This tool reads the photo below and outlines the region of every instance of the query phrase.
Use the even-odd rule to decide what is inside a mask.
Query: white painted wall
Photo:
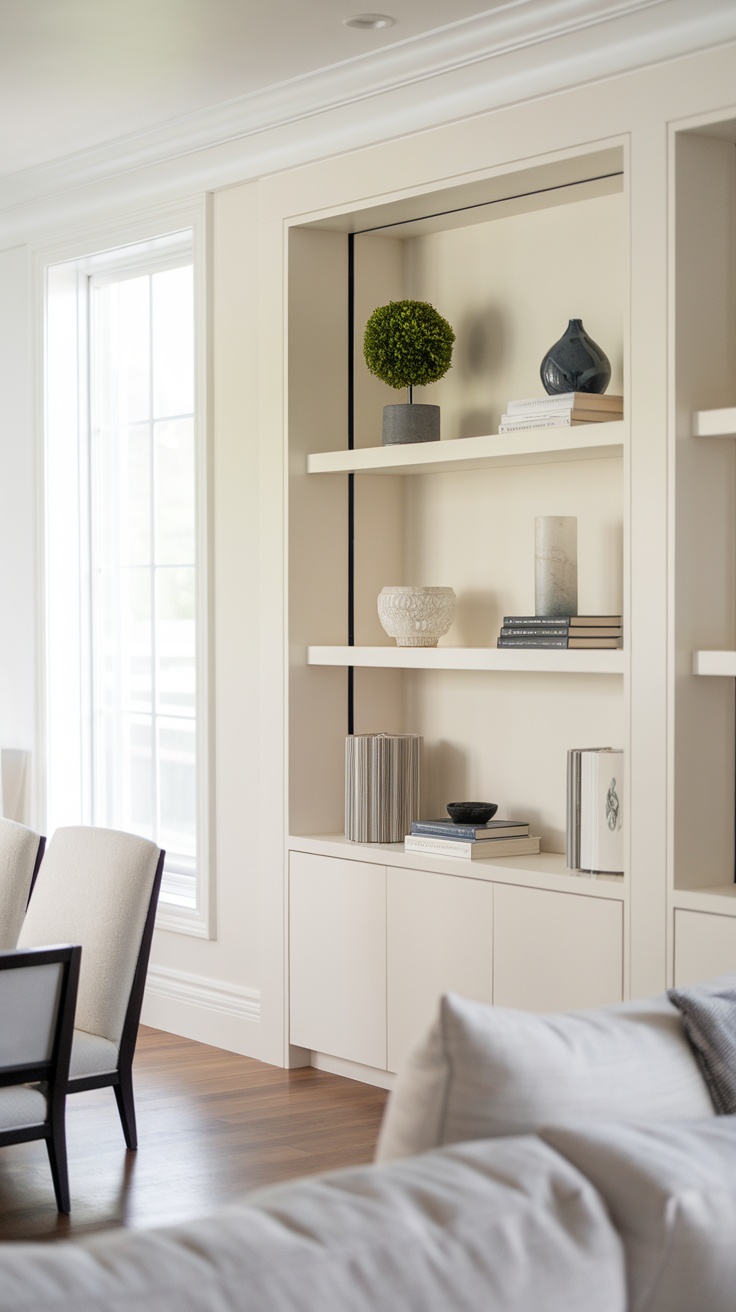
[[[211,873],[215,883],[215,937],[207,941],[160,930],[155,937],[144,1019],[154,1026],[184,1033],[205,1042],[260,1056],[260,996],[259,854],[261,749],[260,684],[261,675],[259,562],[261,557],[258,398],[258,272],[254,240],[247,240],[257,221],[257,184],[224,190],[216,196],[212,216],[210,279],[209,347],[211,399],[209,419],[211,653],[211,714],[214,718],[215,749],[213,803],[215,837]]]
[[[35,676],[36,562],[35,443],[32,400],[29,264],[26,246],[19,246],[0,253],[0,500],[0,746],[33,750],[36,722]]]

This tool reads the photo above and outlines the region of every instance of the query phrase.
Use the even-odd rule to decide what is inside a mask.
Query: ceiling
[[[345,65],[488,12],[521,8],[525,0],[385,0],[395,25],[379,30],[358,30],[345,26],[342,20],[363,12],[359,0],[0,0],[0,117],[5,129],[0,138],[0,178],[61,158],[338,65]]]

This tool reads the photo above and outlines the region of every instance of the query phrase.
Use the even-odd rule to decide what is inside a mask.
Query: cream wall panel
[[[715,976],[736,971],[736,919],[689,911],[675,910],[674,982],[676,986],[684,986],[709,979]]]
[[[618,458],[454,473],[424,475],[398,480],[408,485],[405,519],[405,582],[454,586],[459,602],[457,618],[441,645],[494,645],[504,614],[534,614],[534,522],[537,515],[572,515],[578,519],[578,600],[580,613],[621,613],[623,602],[623,547],[622,462]]]
[[[407,673],[406,732],[423,732],[421,810],[423,818],[444,814],[446,802],[471,797],[497,802],[500,815],[530,822],[533,834],[541,836],[543,849],[554,852],[565,851],[566,755],[568,748],[595,745],[621,746],[623,737],[621,679],[615,676],[568,676],[536,674],[425,671]]]
[[[609,356],[613,370],[608,392],[623,395],[623,335],[627,293],[625,197],[619,193],[412,239],[409,244],[407,294],[432,302],[453,326],[456,334],[452,368],[442,380],[417,392],[417,399],[442,406],[442,438],[468,437],[496,431],[509,399],[544,395],[538,369],[549,347],[561,337],[571,317],[582,318],[587,331]]]
[[[400,478],[355,478],[355,639],[357,644],[374,645],[387,640],[377,615],[377,596],[383,586],[401,584],[404,576],[403,547],[403,508],[405,491]],[[405,241],[378,234],[357,234],[354,240],[354,411],[356,447],[380,446],[382,437],[382,414],[384,404],[402,403],[406,398],[405,390],[390,389],[368,371],[363,355],[363,336],[367,319],[376,307],[405,296]],[[370,724],[376,713],[381,720],[380,703],[371,705],[367,681],[362,680],[356,710],[363,722]],[[398,703],[394,708],[394,717],[402,715]],[[400,721],[393,718],[394,727],[400,727]],[[385,709],[391,718],[391,705]]]
[[[354,238],[354,366],[355,446],[360,447],[381,445],[382,411],[385,404],[400,403],[407,399],[406,391],[389,387],[368,371],[363,354],[363,339],[366,321],[377,307],[406,297],[406,240],[378,233],[357,233]]]
[[[338,474],[321,479],[305,477],[306,453],[312,450],[346,447],[348,366],[347,333],[347,239],[345,234],[294,229],[289,237],[288,354],[289,488],[288,579],[290,700],[289,727],[289,824],[292,833],[308,833],[342,826],[343,764],[347,676],[324,671],[315,680],[305,666],[305,650],[316,634],[330,633],[336,643],[347,642],[348,528],[347,480]]]
[[[618,459],[408,478],[405,530],[406,583],[453,586],[459,599],[456,620],[440,645],[494,646],[505,614],[534,614],[534,518],[543,514],[575,515],[578,519],[579,605],[581,612],[621,613],[623,573],[622,462]],[[593,745],[626,747],[622,679],[601,676],[563,679],[546,676],[449,674],[407,674],[405,730],[424,733],[422,815],[443,814],[447,801],[474,796],[496,801],[506,814],[529,820],[548,851],[564,851],[566,753],[569,748]]]
[[[386,870],[381,866],[292,852],[290,859],[290,1035],[291,1043],[381,1069],[386,1069]]]
[[[493,970],[492,965],[493,885],[479,880],[388,868],[387,879],[388,1070],[396,1071],[409,1049],[435,1017],[440,996],[449,990],[489,1004],[493,999]]]
[[[210,878],[216,885],[216,938],[209,942],[170,932],[155,933],[151,964],[177,976],[248,988],[257,996],[263,977],[259,843],[265,841],[260,829],[261,819],[269,826],[261,789],[268,794],[269,740],[274,728],[261,723],[263,629],[258,604],[260,571],[265,544],[260,529],[264,490],[253,473],[259,466],[259,327],[258,186],[250,184],[224,191],[212,199],[209,340],[212,403],[207,436],[212,498],[209,511],[213,576],[210,593],[213,625],[210,670],[215,749],[212,794],[216,830]],[[266,1059],[262,1045],[264,1027],[207,1001],[200,1005],[164,999],[153,992],[146,997],[145,1022]],[[244,799],[248,799],[248,836],[243,835]]]
[[[733,360],[736,353],[736,150],[733,143],[680,133],[673,153],[676,172],[674,227],[676,306],[674,329],[675,400],[673,445],[676,523],[671,564],[674,589],[674,803],[675,885],[683,889],[732,881],[734,864],[734,680],[692,677],[692,651],[700,648],[731,649],[736,638],[736,449],[733,442],[692,437],[692,413],[695,409],[726,407],[736,400]]]
[[[623,996],[623,941],[622,906],[620,902],[500,885],[494,889],[494,1004],[538,1011],[568,1010],[611,1004],[621,1001]]]

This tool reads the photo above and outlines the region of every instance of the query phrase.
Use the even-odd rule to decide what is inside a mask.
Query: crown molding
[[[736,39],[736,7],[731,0],[512,0],[501,8],[317,72],[8,177],[0,181],[0,240],[4,245],[35,238],[97,210],[167,201],[181,192],[225,186],[512,103],[707,49]]]

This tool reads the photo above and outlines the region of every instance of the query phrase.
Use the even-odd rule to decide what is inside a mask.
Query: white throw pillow
[[[405,1063],[389,1102],[378,1143],[377,1160],[388,1160],[423,1152],[440,1145],[474,1139],[528,1133],[553,1120],[673,1121],[711,1117],[714,1109],[685,1035],[680,1015],[666,996],[589,1011],[535,1014],[473,1002],[448,993],[441,1001],[439,1018]]]
[[[720,1116],[694,1126],[599,1126],[580,1131],[561,1126],[541,1131],[542,1138],[580,1170],[597,1187],[624,1242],[627,1266],[629,1312],[733,1312],[736,1307],[736,1116]]]

